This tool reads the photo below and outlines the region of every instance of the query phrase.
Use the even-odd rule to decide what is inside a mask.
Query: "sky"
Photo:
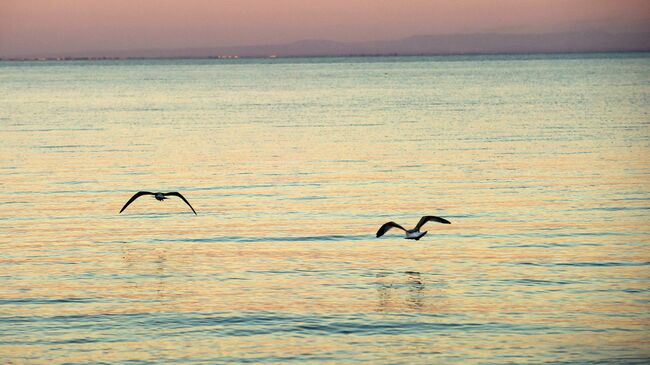
[[[101,50],[164,49],[255,45],[285,43],[308,39],[324,39],[338,41],[394,40],[414,35],[435,34],[500,32],[537,33],[593,29],[597,28],[610,31],[649,30],[650,0],[0,0],[0,57],[57,54],[68,52]]]

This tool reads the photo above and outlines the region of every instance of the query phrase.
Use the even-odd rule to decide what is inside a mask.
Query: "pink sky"
[[[588,26],[598,25],[608,30],[647,30],[650,17],[650,0],[645,0],[0,0],[0,57],[58,52],[92,50],[122,50],[126,49],[211,47],[283,43],[306,39],[325,39],[343,41],[389,40],[421,34],[484,32],[547,32],[584,29]]]

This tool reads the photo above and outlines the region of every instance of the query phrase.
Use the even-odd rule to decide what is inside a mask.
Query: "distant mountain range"
[[[650,51],[650,32],[622,33],[614,33],[599,31],[584,31],[582,32],[565,32],[538,34],[518,34],[500,33],[433,35],[419,35],[397,40],[362,42],[340,42],[325,40],[306,40],[285,44],[231,47],[168,49],[149,49],[71,52],[51,54],[33,55],[25,58],[47,57],[52,58],[189,58],[270,57],[327,56],[400,55],[488,54],[511,53],[605,52],[614,51]]]

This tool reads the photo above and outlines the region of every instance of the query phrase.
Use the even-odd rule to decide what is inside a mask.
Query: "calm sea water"
[[[650,352],[650,54],[609,54],[599,55],[360,58],[212,61],[0,62],[0,362],[7,364],[156,363],[203,364],[231,363],[360,364],[649,363]],[[373,236],[380,225],[391,219],[410,228],[426,213],[451,219],[452,225],[428,223],[429,234],[419,241],[403,240],[398,231],[377,239]],[[150,197],[139,198],[121,215],[119,209],[138,190],[181,191],[198,212],[196,216],[176,197],[161,203]]]

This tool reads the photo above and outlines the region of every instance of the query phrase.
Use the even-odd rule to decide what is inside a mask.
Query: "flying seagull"
[[[190,204],[180,193],[176,192],[169,192],[165,193],[159,192],[154,193],[145,191],[140,191],[133,195],[122,208],[119,213],[123,211],[135,200],[141,196],[146,195],[153,195],[158,201],[162,201],[169,198],[166,196],[176,196],[180,198],[191,208],[195,215],[197,214],[193,208]]]
[[[388,222],[382,225],[377,232],[376,235],[377,238],[383,236],[386,232],[392,228],[397,228],[403,230],[405,233],[405,239],[411,239],[418,240],[424,236],[428,231],[420,232],[420,228],[428,222],[431,221],[435,221],[441,223],[448,224],[452,223],[446,219],[434,216],[423,216],[418,223],[413,229],[407,230],[398,224],[394,222]]]

